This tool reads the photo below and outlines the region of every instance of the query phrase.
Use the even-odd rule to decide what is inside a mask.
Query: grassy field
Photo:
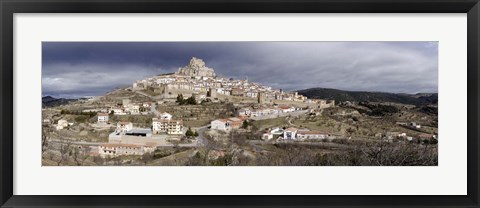
[[[183,120],[184,126],[191,127],[198,127],[208,125],[212,121],[216,119],[222,118],[226,118],[234,116],[233,109],[226,104],[218,103],[210,103],[212,104],[196,105],[169,105],[157,106],[157,110],[160,112],[167,112],[173,115],[173,119],[179,119]]]
[[[344,134],[347,128],[353,127],[349,125],[344,123],[338,122],[325,116],[320,116],[310,117],[304,116],[297,119],[292,120],[292,123],[298,128],[307,128],[313,131],[320,131],[337,134]]]
[[[287,127],[288,125],[288,121],[287,123],[286,117],[280,117],[278,118],[270,119],[253,121],[252,124],[258,129],[263,129],[275,127]]]
[[[422,121],[426,122],[430,120],[434,120],[435,118],[425,116],[424,114],[410,110],[403,110],[398,113],[381,117],[368,116],[363,114],[347,115],[341,115],[337,113],[345,110],[347,108],[337,107],[333,108],[325,109],[322,115],[312,116],[304,116],[292,120],[292,123],[298,127],[305,128],[316,131],[322,131],[338,135],[368,137],[375,137],[376,134],[390,132],[394,132],[405,133],[410,136],[419,134],[421,132],[402,127],[396,123],[398,122],[413,121]],[[426,127],[421,130],[422,131],[433,133],[437,131],[437,128],[433,127]],[[406,114],[409,118],[404,118]]]

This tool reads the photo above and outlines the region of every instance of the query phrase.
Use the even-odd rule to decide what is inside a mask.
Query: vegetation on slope
[[[405,104],[418,105],[433,104],[437,104],[438,100],[438,93],[431,93],[429,94],[425,93],[412,95],[410,94],[402,94],[379,92],[350,91],[339,90],[335,89],[321,88],[311,88],[298,91],[299,94],[306,96],[310,98],[327,99],[332,99],[338,102],[352,101],[359,102],[392,102]]]

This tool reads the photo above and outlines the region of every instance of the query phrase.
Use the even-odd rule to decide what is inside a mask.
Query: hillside
[[[332,99],[338,102],[352,101],[361,102],[392,102],[406,104],[416,105],[433,104],[437,104],[438,100],[438,93],[430,93],[408,94],[402,94],[379,92],[351,91],[347,91],[334,89],[322,88],[311,88],[309,89],[299,90],[298,93],[302,95],[306,96],[310,98],[327,99]]]
[[[56,98],[49,96],[46,96],[42,97],[42,107],[53,107],[70,103],[71,102],[78,100],[76,99],[72,99],[60,98]]]

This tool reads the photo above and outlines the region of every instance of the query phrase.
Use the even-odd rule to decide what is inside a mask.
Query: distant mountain
[[[298,93],[302,95],[306,96],[310,98],[325,99],[332,99],[338,102],[352,101],[361,102],[391,102],[398,103],[415,105],[434,104],[438,104],[438,93],[429,93],[407,94],[388,93],[382,92],[351,91],[347,91],[334,89],[324,88],[311,88],[309,89],[299,90]]]
[[[60,98],[56,98],[49,96],[45,96],[43,97],[42,98],[42,107],[53,107],[65,104],[75,101],[79,99],[72,99]]]

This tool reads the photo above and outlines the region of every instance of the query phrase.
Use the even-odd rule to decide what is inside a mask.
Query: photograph
[[[42,123],[33,124],[42,126],[41,142],[42,166],[438,166],[438,92],[438,41],[310,41],[128,42],[55,42],[43,41],[41,47],[41,65]]]

